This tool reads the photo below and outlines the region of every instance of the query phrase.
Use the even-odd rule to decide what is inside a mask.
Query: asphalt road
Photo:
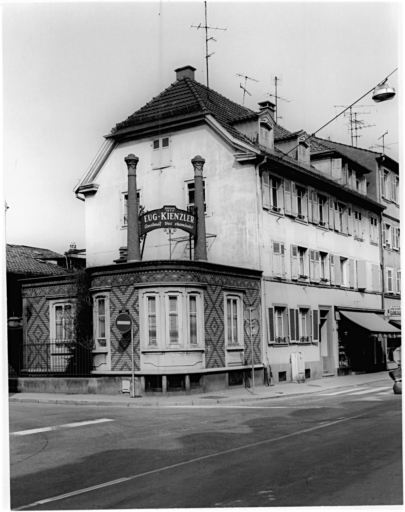
[[[135,408],[93,407],[32,404],[10,404],[11,509],[47,510],[153,508],[304,506],[397,505],[403,504],[401,395],[393,395],[391,380],[361,387],[325,391],[315,395],[264,400],[254,404],[158,408],[151,407]]]

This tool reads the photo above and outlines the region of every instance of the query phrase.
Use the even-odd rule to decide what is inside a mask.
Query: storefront
[[[383,312],[378,310],[372,311],[336,308],[336,318],[338,325],[339,353],[339,374],[356,373],[364,373],[382,371],[390,368],[389,362],[393,352],[400,342],[400,337],[401,333],[399,329],[383,319]]]

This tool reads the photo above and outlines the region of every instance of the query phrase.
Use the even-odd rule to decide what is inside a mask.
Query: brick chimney
[[[190,78],[194,80],[195,78],[194,72],[197,70],[192,66],[188,65],[183,67],[175,69],[176,75],[176,80],[180,80],[181,78],[186,77]]]
[[[205,161],[205,159],[198,155],[190,161],[194,168],[194,203],[197,208],[197,234],[194,251],[194,260],[207,261],[206,236],[203,188],[203,168]]]
[[[276,108],[275,104],[268,100],[264,100],[264,101],[258,103],[259,105],[259,110],[262,111],[266,109],[268,109],[272,112],[274,113]]]

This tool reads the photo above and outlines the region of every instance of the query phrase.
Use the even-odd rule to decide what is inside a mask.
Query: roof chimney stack
[[[175,69],[176,75],[176,80],[179,80],[185,77],[187,77],[193,80],[195,80],[194,72],[197,70],[192,66],[188,65],[183,67]]]
[[[258,103],[259,105],[259,110],[262,111],[265,109],[269,109],[273,112],[275,112],[275,104],[268,100],[264,100],[264,101]]]

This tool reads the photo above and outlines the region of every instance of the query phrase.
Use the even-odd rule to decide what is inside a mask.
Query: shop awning
[[[390,324],[391,324],[400,329],[401,329],[401,319],[390,319]]]
[[[375,336],[379,334],[383,334],[392,337],[400,336],[401,332],[398,328],[392,325],[374,313],[353,311],[340,311],[340,314],[352,322],[365,329],[369,331],[371,335]]]

